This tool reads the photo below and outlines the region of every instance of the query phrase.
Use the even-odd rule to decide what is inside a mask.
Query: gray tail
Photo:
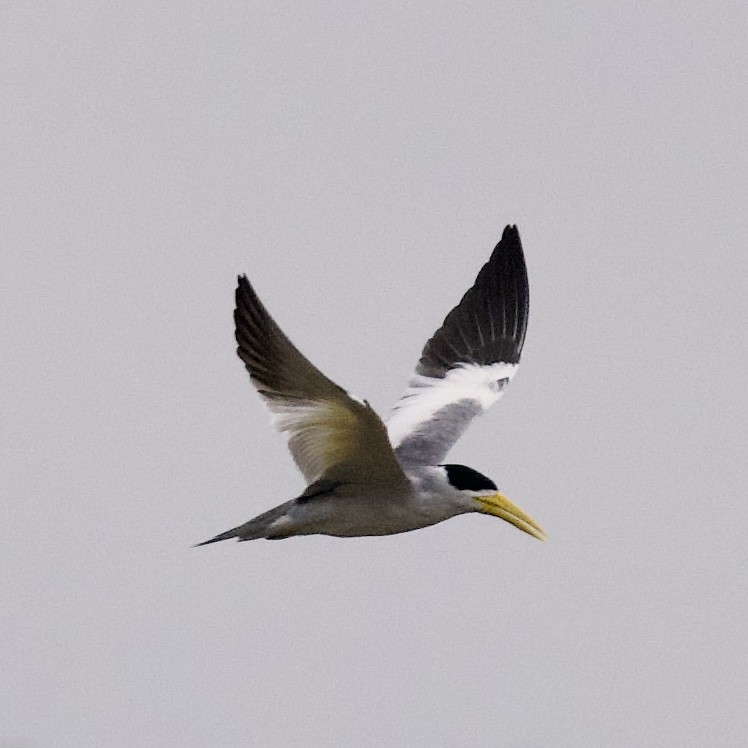
[[[243,541],[264,538],[274,537],[271,531],[271,527],[275,521],[284,515],[295,500],[292,500],[274,508],[250,520],[242,525],[226,531],[217,535],[211,539],[198,543],[194,547],[198,547],[233,538]]]

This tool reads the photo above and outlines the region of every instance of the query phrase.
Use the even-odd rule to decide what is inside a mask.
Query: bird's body
[[[339,486],[333,484],[313,491],[310,499],[305,496],[292,500],[245,524],[242,528],[242,539],[253,539],[249,535],[274,539],[295,535],[323,534],[341,537],[374,536],[401,533],[435,524],[463,512],[474,511],[456,490],[445,495],[443,472],[436,468],[423,467],[407,473],[408,482],[400,487],[345,483]]]
[[[537,538],[544,539],[543,529],[499,492],[492,481],[471,468],[441,462],[472,419],[495,403],[517,370],[527,323],[529,296],[524,258],[516,227],[508,226],[492,255],[469,290],[426,345],[409,385],[386,425],[368,404],[350,395],[314,367],[287,338],[267,312],[244,275],[238,281],[235,316],[238,353],[246,365],[252,381],[272,413],[275,427],[288,434],[291,454],[306,479],[308,488],[299,496],[199,545],[236,537],[241,540],[320,534],[347,537],[395,534],[426,527],[463,513],[479,512],[500,517]]]

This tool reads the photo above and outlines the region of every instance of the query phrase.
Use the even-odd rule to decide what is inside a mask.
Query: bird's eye
[[[508,378],[504,377],[497,380],[490,385],[492,390],[497,393],[502,392],[509,382]]]

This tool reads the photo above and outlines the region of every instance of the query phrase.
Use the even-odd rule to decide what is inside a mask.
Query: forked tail
[[[219,534],[208,540],[198,543],[193,547],[198,547],[233,538],[243,541],[265,538],[274,539],[288,536],[288,528],[283,528],[282,523],[277,523],[286,513],[295,500],[292,500],[274,508],[250,520],[242,525]]]

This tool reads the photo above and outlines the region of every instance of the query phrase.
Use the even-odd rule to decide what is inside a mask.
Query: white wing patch
[[[309,482],[319,479],[330,467],[344,462],[355,452],[357,431],[360,427],[356,413],[336,400],[310,400],[290,403],[268,399],[268,405],[273,414],[272,423],[277,430],[287,434],[289,448],[296,462]]]
[[[287,435],[289,449],[295,462],[309,484],[326,477],[338,480],[385,484],[390,487],[400,488],[407,481],[389,443],[385,426],[379,417],[366,402],[349,396],[333,398],[285,398],[264,394],[263,398],[273,414],[272,422],[277,429]]]
[[[486,366],[466,363],[459,364],[448,372],[444,378],[434,378],[416,374],[411,377],[408,388],[396,405],[386,424],[392,448],[397,448],[404,439],[418,430],[419,426],[431,420],[435,414],[447,406],[463,401],[472,401],[485,411],[498,401],[505,387],[517,371],[519,365],[500,362]]]

